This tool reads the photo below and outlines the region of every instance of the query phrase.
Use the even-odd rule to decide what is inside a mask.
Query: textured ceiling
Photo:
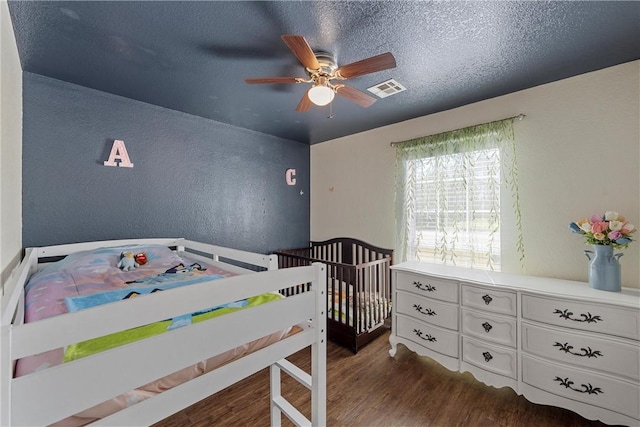
[[[541,2],[537,1],[480,2],[354,1],[176,2],[8,1],[23,70],[291,140],[312,144],[456,107],[640,58],[640,1]],[[282,34],[303,34],[313,49],[332,53],[342,65],[389,51],[396,57],[397,68],[347,80],[349,85],[362,90],[393,77],[408,90],[380,100],[366,109],[338,96],[332,104],[333,118],[329,119],[329,107],[315,107],[305,114],[293,111],[308,87],[304,84],[246,85],[244,77],[306,76],[303,68],[280,38]]]

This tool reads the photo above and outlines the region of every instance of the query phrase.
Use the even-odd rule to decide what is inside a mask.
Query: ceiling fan
[[[396,67],[395,57],[389,52],[368,58],[346,65],[338,67],[334,57],[327,52],[313,52],[305,38],[299,35],[282,35],[281,37],[306,70],[309,78],[289,77],[245,78],[245,82],[249,84],[311,83],[312,87],[304,94],[295,111],[302,112],[308,111],[313,104],[320,106],[327,105],[332,102],[336,93],[341,96],[365,108],[373,104],[377,99],[341,82],[347,79]]]

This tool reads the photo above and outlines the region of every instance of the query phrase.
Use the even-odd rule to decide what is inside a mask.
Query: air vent
[[[406,88],[393,79],[388,80],[383,82],[369,88],[367,89],[371,92],[381,98],[384,98],[406,90]]]

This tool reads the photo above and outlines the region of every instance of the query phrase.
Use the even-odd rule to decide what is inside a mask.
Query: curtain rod
[[[526,116],[526,115],[521,113],[515,116],[509,117],[501,120],[497,120],[490,122],[468,126],[469,127],[479,126],[491,123],[508,120],[515,120],[519,121],[523,120]],[[420,138],[424,138],[439,135],[450,132],[452,131],[444,131],[446,132],[442,132],[435,134],[429,135],[421,137],[414,138],[408,141],[392,142],[389,144],[393,147],[397,145],[402,144],[409,141],[413,141],[415,139]]]

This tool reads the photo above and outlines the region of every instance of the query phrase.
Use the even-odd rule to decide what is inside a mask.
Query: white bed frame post
[[[326,364],[327,334],[326,329],[327,317],[325,311],[327,306],[326,299],[326,265],[314,263],[322,267],[316,270],[316,277],[314,281],[318,285],[317,294],[318,296],[316,313],[319,313],[315,320],[315,327],[317,331],[317,338],[311,348],[312,366],[312,379],[314,387],[312,390],[312,424],[315,426],[326,426],[326,379],[327,373]]]
[[[14,268],[6,282],[2,284],[0,310],[0,426],[6,426],[11,425],[11,382],[13,375],[14,363],[11,356],[12,352],[11,344],[13,324],[19,325],[23,323],[24,309],[24,289],[19,285],[25,282],[28,276],[35,271],[37,262],[36,254],[33,249],[28,248],[20,264]]]
[[[281,360],[270,366],[271,414],[271,427],[280,427],[283,413],[297,426],[312,426],[321,427],[326,426],[326,317],[325,313],[326,303],[326,265],[318,263],[313,263],[316,268],[316,275],[313,286],[317,296],[316,303],[316,315],[311,326],[316,332],[316,338],[311,346],[311,376],[285,359]],[[285,399],[281,396],[281,371],[285,371],[290,376],[306,387],[311,391],[311,422]]]
[[[0,426],[6,426],[10,425],[10,411],[7,409],[11,406],[10,394],[10,390],[12,366],[9,356],[10,352],[9,346],[10,344],[10,331],[11,325],[6,325],[2,324],[0,327]]]

